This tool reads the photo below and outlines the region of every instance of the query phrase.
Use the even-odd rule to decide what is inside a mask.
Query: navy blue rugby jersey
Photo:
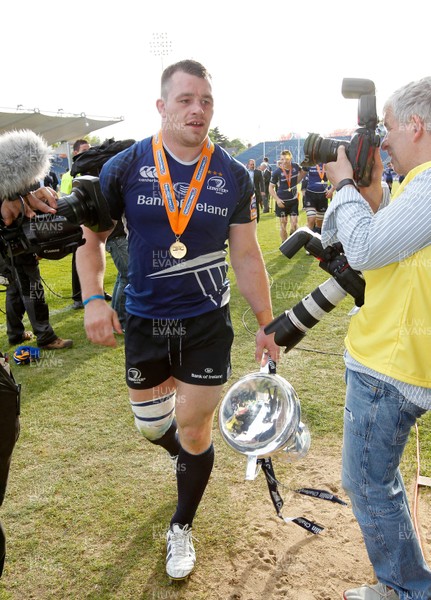
[[[146,318],[185,318],[199,315],[216,309],[228,303],[230,296],[230,285],[227,276],[226,248],[230,225],[249,223],[256,218],[256,207],[253,195],[253,185],[244,166],[215,144],[206,178],[194,211],[185,231],[180,238],[187,248],[187,255],[182,259],[174,259],[168,249],[175,240],[163,202],[153,156],[151,137],[138,142],[109,160],[104,166],[100,175],[101,189],[109,204],[111,217],[117,220],[125,215],[129,238],[129,259],[128,272],[129,282],[126,288],[126,308],[129,313]],[[180,205],[185,197],[196,166],[197,160],[192,164],[179,162],[164,149],[177,201]]]
[[[289,200],[297,198],[297,184],[298,176],[301,170],[300,166],[296,163],[291,162],[291,170],[292,174],[290,180],[290,192],[289,190],[289,186],[284,174],[281,168],[278,168],[273,171],[271,179],[271,183],[277,186],[277,194],[281,200]]]
[[[325,193],[328,188],[328,180],[325,172],[322,180],[316,165],[309,167],[303,169],[307,171],[308,179],[307,190],[311,191],[315,193]],[[319,165],[320,172],[322,172],[323,165]]]

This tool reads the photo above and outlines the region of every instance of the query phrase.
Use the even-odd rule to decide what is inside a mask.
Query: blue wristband
[[[93,295],[83,301],[83,306],[86,306],[90,301],[98,299],[105,300],[105,296],[103,295]]]

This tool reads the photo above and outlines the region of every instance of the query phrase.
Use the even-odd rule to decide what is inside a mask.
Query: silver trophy
[[[276,455],[290,462],[305,456],[309,449],[311,440],[308,428],[301,420],[300,401],[294,389],[287,380],[275,373],[256,372],[242,377],[228,390],[221,403],[219,414],[219,425],[222,436],[226,443],[236,451],[247,456],[247,464],[246,479],[255,479],[258,472],[256,468],[258,459]]]

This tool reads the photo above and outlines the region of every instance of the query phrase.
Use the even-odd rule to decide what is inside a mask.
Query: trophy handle
[[[257,462],[257,455],[248,455],[247,460],[245,480],[247,481],[251,481],[255,480],[261,469],[261,464]]]

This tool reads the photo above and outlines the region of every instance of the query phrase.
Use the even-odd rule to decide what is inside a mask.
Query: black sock
[[[181,447],[178,436],[177,429],[177,424],[175,418],[170,427],[161,438],[154,440],[149,440],[153,444],[161,446],[168,451],[171,456],[176,456],[179,454]]]
[[[178,502],[176,511],[171,521],[171,526],[175,523],[182,525],[191,525],[202,497],[207,485],[214,463],[214,447],[212,443],[206,451],[201,454],[195,455],[190,454],[181,448],[178,457],[177,472]]]

